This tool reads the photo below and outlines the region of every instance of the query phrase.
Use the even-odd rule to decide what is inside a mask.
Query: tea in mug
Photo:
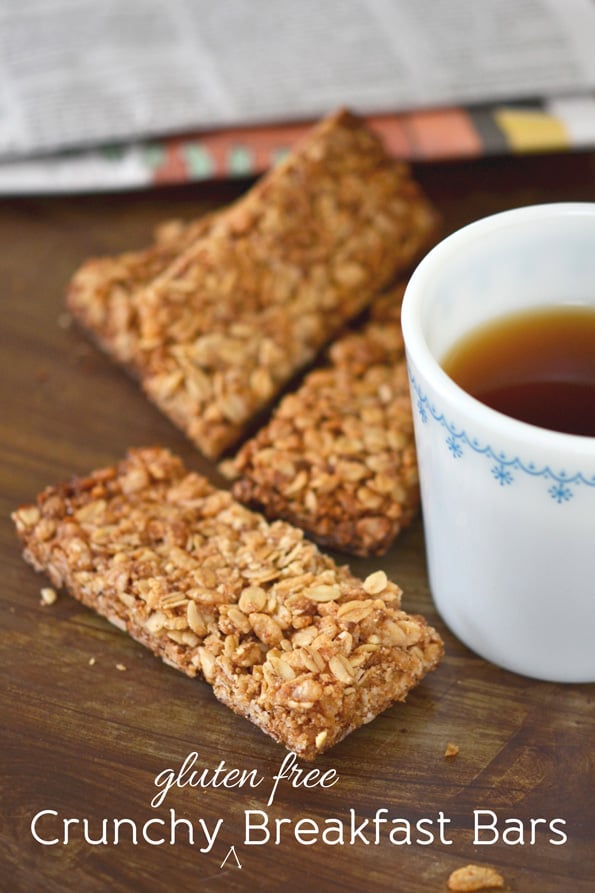
[[[543,428],[578,435],[595,436],[595,307],[568,304],[534,308],[501,317],[480,326],[463,337],[451,348],[441,362],[442,368],[464,390],[488,406],[511,417]]]

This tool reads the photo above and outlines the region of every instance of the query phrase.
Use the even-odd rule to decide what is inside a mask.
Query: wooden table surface
[[[334,770],[338,779],[333,786],[295,787],[283,779],[270,806],[266,803],[286,752],[217,702],[204,683],[181,676],[98,617],[63,594],[53,606],[40,605],[41,578],[23,563],[8,514],[48,484],[117,460],[130,445],[166,444],[191,466],[214,477],[215,471],[142,395],[134,383],[86,340],[64,315],[63,294],[70,274],[86,256],[144,246],[155,223],[173,215],[188,218],[239,195],[245,182],[189,186],[146,193],[5,200],[0,207],[0,260],[2,299],[0,330],[0,537],[2,588],[0,765],[3,778],[0,856],[1,893],[209,891],[300,891],[308,884],[318,891],[428,893],[444,891],[451,870],[471,862],[498,867],[510,890],[525,893],[586,893],[595,889],[595,687],[540,683],[502,671],[468,652],[444,627],[433,608],[426,577],[421,520],[402,536],[383,560],[351,562],[358,574],[381,566],[405,589],[405,608],[425,614],[443,633],[448,653],[443,663],[409,698],[345,740],[316,763],[323,772]],[[446,232],[497,209],[550,200],[595,200],[595,156],[586,154],[491,160],[417,167],[416,174],[443,214]],[[213,774],[223,760],[227,769],[255,770],[256,788],[173,786],[160,808],[151,807],[159,772],[178,769],[190,753],[197,753],[195,767]],[[119,844],[114,843],[114,818],[134,821],[139,843],[131,841],[132,824],[122,824]],[[246,813],[251,810],[268,829],[245,834]],[[171,816],[194,823],[194,845],[183,822],[174,827],[175,843],[169,842]],[[475,843],[475,809],[485,824],[492,813],[496,830],[483,830]],[[351,830],[352,815],[357,827],[367,819],[367,842]],[[448,741],[461,747],[456,759],[443,758]],[[87,819],[89,840],[101,841],[105,818],[108,843],[87,843],[83,819]],[[346,825],[344,844],[338,843],[338,819]],[[206,840],[220,821],[211,849]]]

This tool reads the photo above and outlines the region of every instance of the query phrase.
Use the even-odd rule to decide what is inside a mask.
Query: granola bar
[[[400,309],[403,286],[389,292],[372,305],[371,320],[359,333],[349,333],[334,343],[329,352],[330,365],[310,373],[298,390],[283,399],[268,425],[244,445],[232,463],[223,470],[237,477],[232,492],[239,501],[263,510],[269,518],[283,518],[301,527],[319,543],[361,556],[382,554],[417,512],[419,503],[418,475],[407,374],[400,323]]]
[[[116,256],[91,258],[84,262],[74,276],[69,286],[68,299],[69,309],[82,325],[91,332],[99,345],[121,363],[130,364],[138,348],[138,324],[133,296],[161,273],[196,239],[210,230],[213,214],[205,216],[186,224],[176,220],[169,221],[157,228],[153,244],[144,250],[127,252]]]
[[[195,473],[164,449],[134,449],[117,465],[44,491],[33,505],[22,507],[12,515],[28,562],[47,573],[55,587],[65,586],[75,598],[99,612],[177,669],[191,676],[202,674],[222,702],[305,759],[311,759],[406,695],[440,660],[442,641],[422,617],[408,615],[400,609],[400,589],[378,570],[362,582],[322,553],[297,529],[282,521],[271,524]]]
[[[105,317],[105,308],[113,302],[87,288],[80,290],[80,273],[68,297],[70,310],[95,333],[106,350],[134,370],[148,396],[179,426],[207,456],[214,459],[237,440],[250,422],[339,329],[415,259],[435,235],[436,215],[410,176],[408,167],[390,157],[377,137],[359,118],[341,111],[316,126],[298,148],[233,205],[212,217],[207,233],[196,239],[144,287],[132,289]]]

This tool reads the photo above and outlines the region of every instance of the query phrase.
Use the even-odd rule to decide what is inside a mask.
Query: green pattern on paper
[[[236,145],[231,148],[228,157],[229,172],[236,176],[244,176],[253,173],[253,157],[252,153],[247,147],[240,145]]]
[[[156,170],[163,164],[166,156],[165,149],[157,143],[148,143],[142,147],[143,157],[145,162],[151,170]]]
[[[183,145],[183,153],[187,168],[190,175],[191,179],[205,179],[213,175],[214,171],[214,164],[210,153],[200,145],[189,143]]]

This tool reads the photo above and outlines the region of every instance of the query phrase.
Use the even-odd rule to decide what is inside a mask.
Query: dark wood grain
[[[380,565],[404,587],[406,608],[424,613],[445,635],[446,661],[402,706],[396,706],[319,759],[319,768],[336,770],[340,780],[331,788],[294,789],[282,783],[271,807],[266,806],[271,782],[285,752],[215,701],[208,687],[167,668],[122,634],[64,595],[51,607],[40,606],[39,591],[44,582],[23,563],[8,514],[16,505],[30,500],[45,485],[118,459],[130,445],[164,444],[180,454],[189,465],[216,478],[216,472],[142,396],[134,383],[94,348],[76,328],[61,327],[65,284],[77,264],[87,256],[143,246],[154,224],[173,214],[187,218],[237,196],[246,184],[228,183],[124,195],[6,200],[0,208],[0,281],[3,295],[0,328],[0,549],[2,557],[1,724],[2,817],[0,859],[0,889],[7,893],[208,891],[301,891],[306,883],[321,891],[444,891],[450,871],[470,861],[498,866],[511,890],[526,893],[587,893],[595,888],[595,687],[535,682],[500,670],[471,654],[450,635],[435,613],[428,590],[420,521],[400,538],[386,559],[350,562],[361,575]],[[443,214],[445,232],[491,212],[523,204],[554,200],[595,200],[595,159],[589,154],[490,160],[419,167],[416,173]],[[390,818],[435,820],[441,810],[450,821],[444,834],[452,843],[393,845],[384,826],[380,844],[299,845],[285,824],[280,844],[244,845],[244,811],[262,809],[275,818],[349,821],[352,808],[360,823],[385,807]],[[79,826],[68,845],[43,846],[33,839],[29,823],[40,810],[55,809],[61,818],[88,818],[92,837],[100,837],[101,820],[127,817],[141,824],[170,810],[195,822],[225,820],[211,853],[200,853],[201,837],[191,847],[181,833],[175,845],[86,844]],[[177,768],[189,752],[198,751],[200,767],[213,769],[224,759],[229,768],[254,769],[266,780],[255,790],[175,788],[159,810],[151,809],[155,776],[166,767]],[[473,809],[493,809],[503,830],[505,819],[521,819],[528,829],[524,844],[473,845]],[[530,818],[565,819],[568,842],[554,846],[542,824],[533,845],[528,834]],[[461,746],[456,759],[443,759],[449,740]],[[243,868],[231,860],[219,868],[233,844]],[[40,826],[47,835],[58,823],[48,821]]]

